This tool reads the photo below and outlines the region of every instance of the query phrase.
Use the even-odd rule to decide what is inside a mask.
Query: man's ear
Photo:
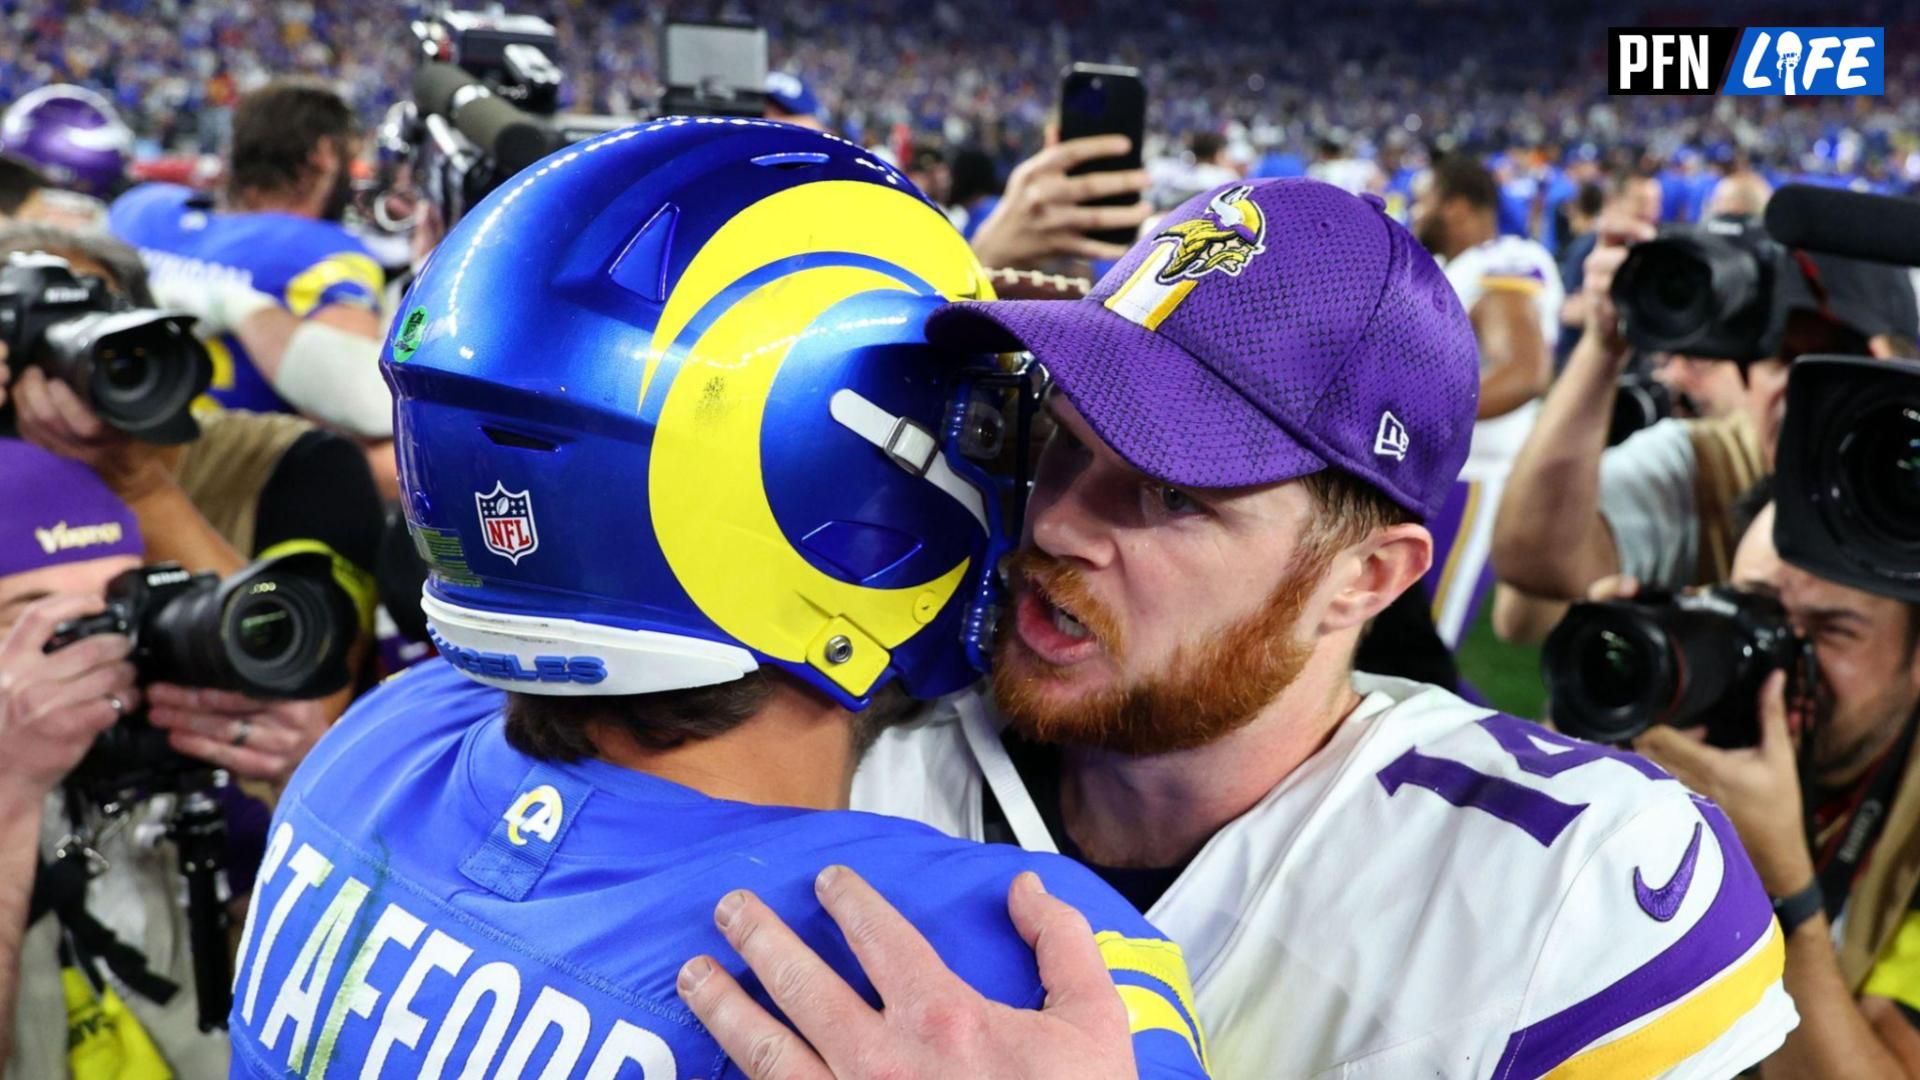
[[[1324,634],[1360,626],[1382,611],[1408,589],[1414,587],[1432,565],[1433,541],[1428,529],[1418,524],[1399,524],[1382,529],[1341,556],[1347,578],[1330,601],[1321,621],[1320,632]]]

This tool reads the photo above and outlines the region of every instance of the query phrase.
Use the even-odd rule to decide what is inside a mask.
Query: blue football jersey
[[[177,275],[238,281],[279,300],[293,315],[303,318],[332,305],[347,305],[378,313],[385,276],[362,242],[337,223],[274,212],[234,213],[219,211],[191,188],[152,182],[129,190],[112,204],[107,223],[112,234],[139,249],[154,276]],[[228,333],[207,342],[215,370],[210,396],[222,406],[266,412],[295,412],[260,372],[237,339]]]
[[[834,862],[855,868],[914,923],[959,976],[992,1000],[1035,1008],[1045,999],[1032,957],[1005,912],[1006,891],[1020,870],[1037,869],[1049,890],[1087,914],[1130,1015],[1141,1076],[1204,1077],[1204,1047],[1180,950],[1087,871],[1064,859],[956,840],[914,823],[876,815],[769,807],[727,801],[605,762],[549,763],[516,752],[503,737],[502,697],[436,660],[391,679],[355,706],[304,761],[279,804],[242,940],[230,1021],[234,1077],[582,1077],[595,1079],[740,1076],[674,991],[678,968],[697,953],[716,957],[762,1000],[764,994],[711,922],[714,904],[732,888],[751,888],[871,1002],[878,998],[811,889],[817,871]]]

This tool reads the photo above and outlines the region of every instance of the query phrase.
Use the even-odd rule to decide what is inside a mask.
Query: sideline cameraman
[[[1586,264],[1587,325],[1516,462],[1503,496],[1494,531],[1493,560],[1499,580],[1541,598],[1575,599],[1602,577],[1625,572],[1646,585],[1675,588],[1724,580],[1735,543],[1732,508],[1738,497],[1772,469],[1789,364],[1795,356],[1812,353],[1895,355],[1911,350],[1916,320],[1914,295],[1903,271],[1814,255],[1823,282],[1818,290],[1790,267],[1802,299],[1788,302],[1779,356],[1747,364],[1742,408],[1730,418],[1706,421],[1663,420],[1610,450],[1606,445],[1619,376],[1632,355],[1609,290],[1630,243],[1651,240],[1655,230],[1643,223],[1616,218],[1601,225],[1602,241]]]
[[[1796,628],[1815,648],[1824,701],[1813,726],[1791,724],[1779,674],[1768,683],[1759,702],[1759,746],[1723,751],[1670,727],[1653,727],[1636,741],[1635,748],[1720,805],[1732,820],[1789,934],[1784,980],[1804,1021],[1761,1069],[1765,1078],[1920,1077],[1920,915],[1912,910],[1920,895],[1920,777],[1910,746],[1920,704],[1920,607],[1824,580],[1780,561],[1772,545],[1774,510],[1769,505],[1746,532],[1734,559],[1733,582],[1747,589],[1776,592]],[[1600,598],[1631,592],[1612,580],[1599,583]]]
[[[322,549],[337,560],[339,580],[360,603],[369,629],[386,514],[362,452],[349,440],[292,415],[229,410],[200,416],[201,436],[180,447],[145,443],[103,423],[70,387],[27,364],[11,373],[5,344],[0,344],[0,395],[5,395],[10,379],[20,437],[90,467],[135,512],[152,560],[178,562],[190,570],[232,574],[252,560],[300,550]],[[0,226],[0,258],[12,252],[42,252],[65,258],[77,273],[100,277],[115,294],[141,307],[154,304],[137,252],[109,236],[20,224]],[[329,721],[345,710],[355,686],[325,701],[324,712]]]
[[[47,874],[76,814],[88,812],[59,789],[99,733],[142,704],[123,636],[98,634],[46,655],[41,646],[62,622],[98,611],[108,581],[140,563],[141,539],[133,515],[89,470],[20,441],[0,442],[0,649],[0,1009],[0,1030],[9,1041],[6,1075],[31,1080],[101,1074],[68,1069],[88,1054],[123,1054],[127,1069],[154,1064],[154,1046],[177,1076],[223,1076],[229,1056],[224,1032],[198,1032],[186,916],[180,902],[176,854],[148,838],[166,815],[156,799],[142,804],[115,828],[103,829],[88,846],[106,858],[106,871],[89,879],[79,876],[77,904],[62,903],[46,883],[38,890],[60,913],[32,911],[36,882]],[[104,975],[99,964],[63,960],[63,936],[80,940],[82,951],[113,963]],[[170,995],[141,977],[143,971],[177,987]],[[112,958],[114,939],[136,951]],[[87,932],[94,919],[110,938]]]

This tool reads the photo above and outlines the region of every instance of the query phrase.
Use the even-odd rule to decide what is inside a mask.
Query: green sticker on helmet
[[[410,359],[419,347],[423,340],[428,319],[425,307],[415,307],[405,317],[393,344],[393,355],[395,363],[402,363]]]

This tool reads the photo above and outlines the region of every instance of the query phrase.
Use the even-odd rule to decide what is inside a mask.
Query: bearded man
[[[1355,673],[1351,658],[1365,624],[1429,570],[1433,541],[1425,523],[1443,508],[1473,439],[1479,383],[1473,326],[1434,259],[1373,200],[1305,179],[1198,195],[1110,272],[1087,299],[956,303],[933,316],[929,337],[957,348],[1031,352],[1053,375],[1055,432],[1038,460],[1021,551],[1005,573],[1015,599],[994,659],[993,700],[960,695],[931,720],[885,734],[856,777],[854,806],[918,818],[956,835],[1072,855],[1108,881],[1184,949],[1217,1075],[1237,1077],[1729,1077],[1770,1054],[1797,1020],[1780,980],[1784,944],[1767,897],[1726,816],[1646,760],[1477,707],[1433,686]],[[1198,231],[1238,246],[1232,258],[1184,243]]]

